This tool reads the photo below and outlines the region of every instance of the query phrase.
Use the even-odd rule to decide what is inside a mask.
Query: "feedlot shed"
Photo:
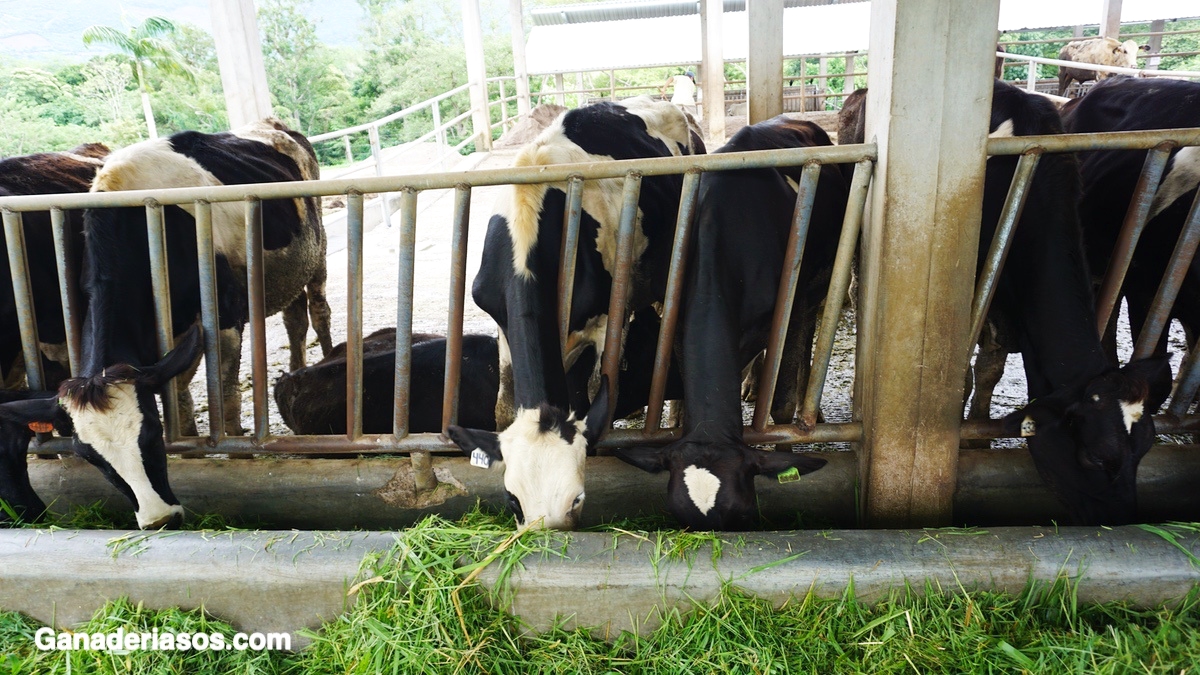
[[[454,516],[481,498],[502,505],[504,490],[497,473],[471,468],[441,433],[408,434],[407,379],[411,330],[438,329],[414,320],[413,296],[446,298],[448,358],[446,403],[454,401],[463,326],[487,332],[487,322],[466,300],[469,252],[481,243],[482,227],[498,184],[565,181],[570,202],[586,179],[624,178],[627,183],[622,245],[630,251],[635,188],[642,176],[685,173],[680,225],[686,231],[700,172],[734,168],[855,163],[856,169],[845,226],[851,234],[861,225],[855,368],[857,376],[852,418],[805,427],[770,423],[757,413],[744,438],[755,444],[850,442],[855,452],[824,453],[829,465],[795,484],[760,483],[761,511],[771,520],[802,511],[823,522],[872,527],[934,527],[963,522],[1046,523],[1063,511],[1046,492],[1023,449],[961,451],[961,440],[1002,436],[997,422],[962,422],[963,385],[973,346],[972,326],[986,310],[986,291],[977,297],[976,266],[985,155],[1023,155],[1006,218],[1016,220],[1023,184],[1040,154],[1089,149],[1200,145],[1200,129],[1063,137],[987,138],[998,2],[946,3],[935,0],[875,0],[872,4],[870,89],[866,145],[525,168],[210,188],[0,199],[18,296],[29,295],[21,280],[20,211],[142,205],[152,214],[166,204],[197,203],[197,238],[203,252],[211,202],[246,201],[247,242],[255,242],[260,200],[315,195],[348,195],[348,245],[344,256],[347,284],[329,289],[347,297],[342,323],[351,365],[361,360],[364,316],[380,316],[367,286],[396,283],[397,375],[395,434],[360,433],[361,374],[350,368],[348,435],[300,437],[277,434],[269,419],[270,378],[260,278],[251,293],[249,330],[253,428],[247,436],[183,437],[173,402],[166,405],[169,448],[189,457],[171,461],[170,471],[180,499],[191,509],[239,510],[279,527],[393,527],[432,510]],[[1143,515],[1150,519],[1197,519],[1195,486],[1200,467],[1190,446],[1157,446],[1143,462],[1140,475]],[[630,511],[660,511],[666,477],[646,476],[608,456],[590,462],[586,524]],[[395,238],[396,276],[374,275],[365,262],[382,254],[364,246],[362,194],[391,192],[401,205]],[[98,493],[101,481],[90,467],[34,462],[35,486],[56,492],[66,504]],[[830,355],[856,237],[846,237],[825,310],[831,318],[814,351],[821,374]],[[1159,433],[1190,434],[1200,422],[1189,410],[1199,369],[1190,354],[1179,373],[1181,403],[1159,417]],[[668,441],[679,432],[658,426],[662,387],[654,388],[647,429],[611,429],[600,448]],[[424,227],[453,227],[445,272],[422,267]],[[250,459],[194,459],[193,455],[233,453],[265,455],[408,454],[408,460]],[[215,332],[215,275],[200,256],[206,334]],[[420,207],[426,198],[452,205],[450,223],[424,223]],[[31,383],[37,384],[36,336],[26,316],[21,325]],[[682,275],[669,282],[664,325],[673,330]],[[604,362],[610,376],[620,362],[616,344],[608,342]],[[609,317],[624,317],[625,296],[614,292]],[[217,368],[207,363],[207,391],[219,391]],[[815,413],[820,388],[804,397],[802,412]],[[261,264],[261,251],[247,250],[251,280]],[[64,441],[46,439],[36,451],[62,451]],[[768,347],[767,362],[778,364],[779,338]],[[613,285],[629,279],[627,264]],[[800,255],[798,236],[788,254]]]

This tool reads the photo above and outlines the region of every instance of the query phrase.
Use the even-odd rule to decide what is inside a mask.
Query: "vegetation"
[[[309,636],[313,644],[296,654],[244,652],[38,652],[32,640],[39,624],[12,612],[0,615],[0,667],[12,673],[284,673],[293,674],[415,672],[568,673],[818,672],[822,673],[995,672],[1179,673],[1200,668],[1200,598],[1194,593],[1173,607],[1139,611],[1123,604],[1090,605],[1079,602],[1069,581],[1031,588],[1016,596],[926,587],[897,592],[879,602],[859,602],[851,590],[838,599],[798,598],[777,609],[728,585],[714,604],[668,614],[664,624],[646,637],[622,634],[608,642],[583,630],[557,629],[541,635],[524,634],[518,621],[498,607],[505,599],[489,597],[475,583],[462,584],[476,566],[465,561],[486,559],[505,576],[527,555],[556,555],[568,534],[532,533],[512,537],[513,519],[476,510],[454,523],[432,517],[402,533],[394,550],[365,559],[358,601],[348,613]],[[99,611],[81,631],[181,631],[233,634],[233,627],[197,611],[153,611],[119,600]],[[695,554],[701,545],[714,544],[714,556],[733,554],[737,544],[710,533],[651,532],[639,528],[661,524],[621,522],[601,529],[646,540],[649,561],[684,558],[700,566],[708,562]]]

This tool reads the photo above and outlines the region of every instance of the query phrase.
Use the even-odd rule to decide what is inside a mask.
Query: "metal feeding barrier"
[[[203,437],[181,437],[175,398],[165,397],[168,451],[211,453],[412,453],[415,468],[428,467],[430,452],[458,452],[443,434],[455,422],[461,365],[466,283],[468,224],[473,188],[511,184],[557,183],[566,185],[558,312],[560,337],[567,334],[585,180],[624,178],[616,273],[610,298],[607,335],[621,335],[633,266],[633,237],[642,176],[680,174],[684,177],[644,429],[611,429],[600,447],[663,443],[678,438],[681,430],[661,427],[667,369],[679,317],[688,247],[692,233],[701,176],[704,172],[775,167],[803,167],[753,421],[745,430],[745,440],[752,444],[856,441],[862,438],[861,422],[816,423],[839,316],[846,296],[877,150],[874,144],[853,145],[397,176],[121,192],[0,197],[30,387],[42,388],[43,380],[23,236],[21,211],[51,210],[72,375],[80,362],[80,312],[64,227],[64,209],[139,207],[146,208],[159,348],[164,355],[173,345],[168,297],[163,205],[194,205],[198,249],[202,323],[205,334],[210,433]],[[346,194],[348,214],[347,378],[347,434],[340,435],[272,436],[269,431],[261,200]],[[1107,149],[1151,150],[1101,295],[1100,328],[1106,327],[1170,148],[1200,144],[1200,129],[988,139],[989,155],[1021,155],[977,288],[969,337],[977,340],[1041,153]],[[409,414],[417,197],[421,191],[454,190],[451,273],[442,433],[409,433]],[[821,165],[856,163],[807,386],[799,413],[802,424],[767,424]],[[363,434],[363,193],[398,192],[401,198],[393,434]],[[247,436],[228,436],[223,433],[211,203],[244,202],[253,390],[253,433]],[[1170,267],[1134,356],[1153,350],[1200,236],[1200,205],[1193,203],[1174,262]],[[1200,361],[1193,352],[1186,358],[1169,413],[1156,418],[1160,433],[1200,429],[1200,418],[1184,416],[1200,385]],[[963,422],[962,438],[997,438],[1005,435],[997,420]],[[614,339],[603,346],[602,371],[616,384],[621,344]],[[62,440],[42,439],[36,451],[65,451]]]

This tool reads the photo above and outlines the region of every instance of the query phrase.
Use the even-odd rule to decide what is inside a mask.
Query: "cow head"
[[[696,442],[684,438],[664,448],[635,448],[614,450],[614,454],[625,462],[652,473],[669,471],[667,506],[669,512],[685,527],[695,530],[745,530],[753,527],[757,519],[757,504],[754,477],[758,475],[773,477],[794,468],[802,475],[818,470],[826,464],[825,460],[804,454],[758,450],[740,443],[717,444]]]
[[[27,470],[27,449],[35,431],[49,431],[53,426],[61,429],[70,428],[65,413],[58,405],[56,398],[50,392],[0,391],[0,498],[4,503],[4,508],[0,508],[0,522],[4,522],[13,517],[22,521],[38,520],[44,513],[47,507],[31,487]]]
[[[1127,40],[1117,45],[1113,50],[1115,65],[1132,68],[1136,68],[1139,51],[1143,50],[1148,51],[1149,49],[1148,45],[1139,46],[1135,40]]]
[[[584,483],[585,458],[606,427],[608,419],[608,381],[602,376],[600,389],[584,420],[579,421],[555,407],[545,404],[536,409],[519,409],[512,424],[500,433],[449,426],[449,436],[472,460],[472,464],[486,468],[493,462],[504,461],[504,480],[509,506],[521,526],[569,530],[577,527],[585,498]]]
[[[108,480],[133,503],[139,527],[143,529],[177,526],[182,523],[183,511],[168,483],[163,429],[154,395],[169,380],[185,370],[196,361],[202,348],[202,334],[198,326],[192,326],[170,353],[152,366],[136,367],[122,364],[107,368],[97,375],[66,380],[59,389],[59,402],[69,415],[75,430],[74,448],[77,453],[98,468]]]
[[[1109,370],[1081,386],[1061,388],[1050,395],[1039,398],[1004,419],[1009,432],[1027,437],[1030,452],[1042,478],[1068,509],[1074,523],[1093,525],[1119,525],[1133,522],[1137,516],[1136,473],[1139,462],[1148,451],[1155,437],[1154,423],[1151,418],[1169,395],[1171,384],[1171,369],[1166,355],[1133,362],[1122,368]]]

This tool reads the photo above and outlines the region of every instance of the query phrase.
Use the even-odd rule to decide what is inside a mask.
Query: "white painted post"
[[[1102,16],[1100,23],[1100,37],[1106,37],[1119,38],[1121,13],[1123,0],[1103,0]]]
[[[384,174],[382,161],[382,152],[378,126],[371,125],[368,129],[368,133],[371,152],[374,163],[376,177]],[[390,204],[389,193],[380,193],[380,200],[382,221],[386,226],[391,227],[390,217],[392,210]]]
[[[529,114],[531,108],[530,93],[526,60],[522,0],[509,0],[509,14],[514,67],[518,114],[523,116]]]
[[[706,121],[708,141],[714,147],[721,145],[725,142],[725,83],[722,44],[723,0],[701,0],[706,16],[704,42],[707,46],[708,59],[702,66],[704,109],[703,113]]]
[[[856,54],[848,54],[845,58],[845,72],[843,86],[843,94],[849,94],[856,90],[854,74]]]
[[[1080,25],[1073,26],[1073,35],[1074,39],[1079,39],[1083,37],[1084,33],[1084,26]]]
[[[1150,55],[1144,68],[1156,70],[1158,69],[1162,58],[1159,55],[1161,51],[1162,35],[1152,35],[1148,40],[1149,54]],[[1159,19],[1151,22],[1150,31],[1153,33],[1162,33],[1165,29],[1165,20]]]
[[[877,142],[879,151],[863,234],[862,290],[858,328],[856,414],[863,422],[863,439],[859,449],[862,512],[869,528],[950,525],[956,481],[964,377],[969,354],[968,335],[978,245],[999,0],[948,3],[941,0],[872,0],[866,138]]]
[[[479,0],[462,0],[462,11],[467,62],[467,71],[472,111],[473,130],[476,134],[476,150],[490,151],[492,146],[490,116],[488,105],[488,91],[486,79],[486,68],[483,47],[483,38]]]
[[[819,76],[816,81],[818,94],[817,101],[817,110],[821,111],[825,110],[826,104],[826,96],[828,77],[828,61],[824,56],[818,57],[818,68]]]
[[[747,0],[749,44],[747,75],[748,124],[754,124],[774,117],[783,113],[783,26],[784,0]]]
[[[1035,62],[1031,61],[1028,64],[1027,91],[1036,92],[1036,85],[1038,77],[1038,70],[1039,64]]]
[[[344,147],[346,155],[348,165],[354,163],[353,157],[352,146],[349,134],[342,137],[344,142]]]
[[[504,82],[502,79],[498,81],[498,86],[500,101],[502,130],[506,126],[509,118],[508,113],[508,105]]]
[[[557,104],[561,106],[565,106],[565,89],[563,73],[555,73],[554,76],[555,87]]]
[[[273,115],[253,0],[209,0],[213,34],[230,125],[234,128]]]
[[[440,102],[434,102],[431,107],[432,111],[433,127],[437,130],[435,138],[435,143],[437,147],[437,156],[439,161],[443,159],[447,145],[446,135],[445,130],[441,128],[442,124],[440,109]]]
[[[609,73],[610,79],[610,101],[615,102],[617,101],[616,85],[615,78],[615,69],[610,69]]]

